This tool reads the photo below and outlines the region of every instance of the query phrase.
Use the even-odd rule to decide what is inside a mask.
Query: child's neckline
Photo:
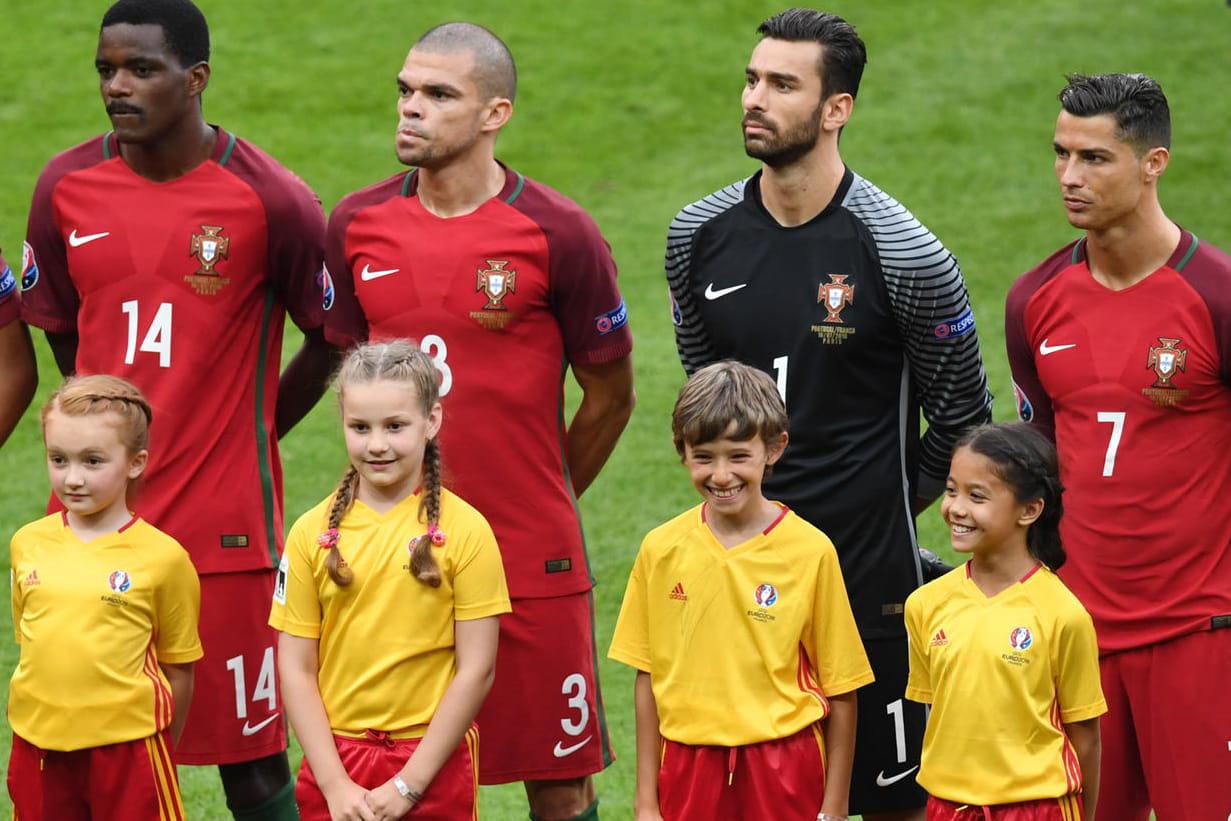
[[[770,533],[789,513],[789,508],[781,503],[770,501],[775,509],[772,516],[766,516],[746,525],[728,531],[714,526],[723,519],[708,515],[708,503],[701,504],[701,517],[702,523],[717,543],[726,551],[731,551]]]
[[[128,518],[117,527],[111,526],[94,528],[79,524],[75,526],[70,517],[69,511],[65,510],[60,512],[62,525],[72,533],[83,545],[115,534],[122,533],[136,523],[140,517],[131,511],[126,511]]]

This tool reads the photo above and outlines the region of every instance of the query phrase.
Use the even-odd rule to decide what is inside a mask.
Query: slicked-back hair
[[[1029,527],[1027,533],[1027,547],[1032,556],[1052,570],[1058,570],[1067,559],[1060,537],[1059,525],[1063,512],[1063,488],[1060,482],[1058,460],[1055,448],[1046,438],[1027,423],[1012,422],[976,426],[964,433],[955,445],[955,450],[965,447],[987,459],[996,475],[1010,488],[1019,504],[1027,504],[1040,498],[1044,505],[1042,513]]]
[[[1064,110],[1074,116],[1087,117],[1110,114],[1116,122],[1117,138],[1131,146],[1138,158],[1154,147],[1171,148],[1171,126],[1169,104],[1159,84],[1146,74],[1113,73],[1097,75],[1070,74],[1066,78],[1068,83],[1058,96]]]
[[[867,59],[866,46],[851,24],[837,15],[808,8],[790,8],[763,21],[756,30],[762,37],[793,42],[816,42],[822,46],[818,70],[822,80],[822,100],[836,93],[849,93],[852,98],[856,98]]]
[[[398,339],[383,343],[368,343],[351,350],[340,367],[336,380],[339,401],[344,405],[347,386],[386,381],[407,385],[415,392],[421,411],[427,416],[439,401],[439,374],[432,361],[416,344],[404,339]],[[443,544],[447,535],[438,531],[442,488],[442,469],[439,445],[436,438],[426,444],[422,466],[422,486],[418,518],[427,525],[427,532],[413,539],[410,560],[410,571],[420,581],[432,587],[441,585],[441,572],[431,552],[433,544]],[[326,563],[326,571],[336,584],[345,588],[353,581],[353,576],[345,565],[338,544],[338,526],[353,504],[359,480],[358,470],[352,465],[343,476],[335,492],[328,520],[328,530],[318,541],[330,550]]]
[[[119,0],[105,12],[99,30],[118,24],[145,25],[156,25],[162,28],[168,49],[179,61],[183,69],[210,60],[210,39],[207,21],[198,7],[189,0]]]
[[[696,446],[728,436],[735,441],[746,441],[758,436],[768,445],[778,439],[788,428],[787,412],[773,380],[763,371],[733,360],[722,360],[696,371],[680,392],[672,414],[672,428],[673,440],[678,453],[684,455],[685,445]]]
[[[112,415],[122,443],[130,455],[148,447],[149,427],[152,421],[152,410],[147,400],[137,387],[123,378],[110,375],[89,375],[68,378],[52,395],[42,409],[40,418],[44,428],[51,413],[74,417],[101,415]]]
[[[451,22],[436,26],[423,34],[412,48],[431,53],[452,53],[469,50],[474,56],[474,78],[481,94],[488,99],[499,97],[514,101],[517,88],[517,74],[514,59],[507,45],[489,29],[476,24],[465,22]]]

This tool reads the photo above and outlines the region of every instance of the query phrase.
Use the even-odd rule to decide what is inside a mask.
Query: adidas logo
[[[948,640],[943,629],[941,629],[935,634],[930,643],[930,646],[935,647],[944,646],[948,644]]]
[[[36,569],[30,572],[25,578],[23,584],[26,587],[38,586],[40,583]]]
[[[688,597],[681,583],[677,583],[669,595],[670,600],[688,601]]]

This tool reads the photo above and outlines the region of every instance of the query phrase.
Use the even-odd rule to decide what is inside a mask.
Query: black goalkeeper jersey
[[[964,427],[991,420],[991,400],[968,295],[957,261],[925,226],[899,203],[848,169],[832,202],[815,218],[799,227],[781,227],[765,209],[759,199],[759,172],[682,209],[669,228],[666,261],[679,355],[688,374],[716,360],[734,358],[770,373],[785,399],[790,419],[790,443],[764,486],[767,497],[780,500],[830,536],[838,550],[855,617],[865,638],[902,635],[904,599],[921,581],[912,510],[914,496],[935,497],[943,488],[953,444]],[[920,409],[928,430],[920,437]]]

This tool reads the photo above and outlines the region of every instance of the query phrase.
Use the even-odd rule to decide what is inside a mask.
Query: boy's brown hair
[[[724,360],[707,366],[695,372],[682,389],[673,410],[672,419],[673,440],[678,453],[683,457],[686,444],[695,446],[727,436],[740,442],[759,436],[769,447],[788,429],[787,412],[773,380],[763,371],[733,360]],[[735,430],[727,434],[733,422]]]

